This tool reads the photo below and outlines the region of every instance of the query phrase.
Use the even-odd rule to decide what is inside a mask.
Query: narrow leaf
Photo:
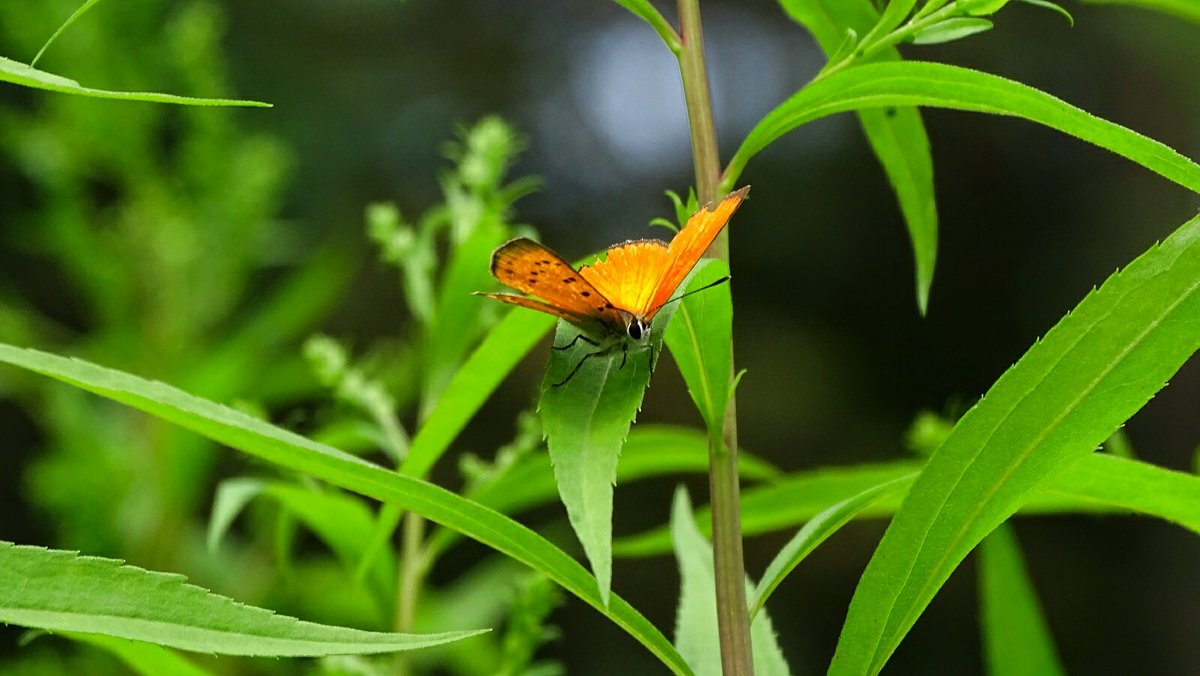
[[[913,62],[865,64],[830,75],[801,90],[766,116],[749,134],[726,169],[726,181],[735,181],[749,159],[775,139],[803,124],[835,113],[858,109],[910,105],[931,106],[1022,117],[1100,146],[1140,164],[1162,176],[1194,191],[1200,192],[1200,166],[1165,145],[1083,111],[1041,91],[1013,81],[969,69],[941,64]]]
[[[749,600],[750,614],[752,620],[762,608],[769,597],[788,574],[810,553],[873,502],[891,492],[902,492],[907,490],[916,473],[914,473],[873,487],[835,504],[814,517],[781,549],[768,566]]]
[[[1155,466],[1148,463],[1101,454],[1092,454],[1075,464],[1034,492],[1020,510],[1024,514],[1099,513],[1138,513],[1169,521],[1200,535],[1200,477]],[[863,465],[846,468],[825,468],[795,474],[743,492],[741,505],[743,534],[749,536],[796,527],[814,518],[831,504],[920,470],[921,462],[901,461],[884,465]],[[630,557],[659,555],[671,550],[669,529],[663,527],[614,541],[614,555]],[[899,508],[905,488],[882,495],[859,511],[856,518],[890,517]],[[707,534],[711,517],[706,507],[695,514],[697,526]]]
[[[93,645],[114,655],[135,672],[144,676],[204,676],[209,673],[192,662],[168,649],[154,644],[97,634],[88,634],[73,632],[62,632],[61,635],[76,641]]]
[[[705,422],[711,439],[721,439],[725,411],[730,394],[728,385],[732,368],[732,302],[729,284],[721,284],[684,298],[667,330],[665,338],[694,403]],[[728,275],[728,265],[718,260],[706,260],[701,263],[684,292],[700,289]]]
[[[942,44],[960,39],[989,30],[994,26],[988,19],[969,17],[952,17],[929,26],[915,33],[910,41],[914,44],[921,45]]]
[[[153,572],[125,565],[116,560],[82,556],[72,552],[0,542],[0,622],[55,631],[84,632],[153,643],[184,650],[231,655],[300,656],[394,652],[432,646],[478,635],[483,631],[463,631],[424,635],[382,633],[310,623],[239,603],[186,583],[182,576]]]
[[[621,484],[645,478],[684,473],[707,473],[709,464],[707,435],[691,428],[642,424],[631,429],[622,451],[617,470],[617,483]],[[544,454],[536,453],[523,459],[496,481],[467,496],[481,504],[505,514],[516,514],[533,507],[548,503],[557,498],[558,493],[549,459]],[[739,472],[742,479],[750,481],[778,478],[780,473],[778,469],[742,449],[738,454]],[[428,549],[434,557],[459,539],[459,533],[442,529],[431,538]]]
[[[676,644],[680,652],[699,676],[721,676],[721,665],[716,600],[714,595],[715,581],[712,547],[696,527],[690,516],[692,508],[686,489],[681,486],[676,491],[672,509],[671,528],[676,557],[680,570],[680,597],[676,617]],[[751,644],[754,662],[754,673],[760,676],[786,675],[790,672],[778,644],[776,636],[767,613],[763,612],[751,623]]]
[[[407,476],[424,477],[474,415],[516,365],[523,358],[554,324],[554,318],[548,315],[518,309],[508,313],[490,332],[455,373],[413,439],[408,455],[399,470]]]
[[[88,10],[101,0],[86,0],[83,4],[71,14],[68,18],[47,40],[39,50],[32,61],[30,62],[30,66],[36,66],[37,62],[48,48],[59,36],[63,32]]]
[[[161,93],[112,91],[85,87],[73,80],[36,69],[31,66],[0,56],[0,81],[32,88],[97,98],[203,106],[271,107],[271,104],[256,101],[225,99],[195,98]]]
[[[0,343],[0,361],[36,372],[141,410],[266,461],[415,513],[458,531],[541,572],[598,610],[633,636],[677,674],[691,673],[671,644],[642,615],[614,594],[607,605],[600,598],[595,578],[561,549],[515,521],[434,485],[383,468],[245,414],[166,385],[81,361]]]
[[[831,668],[833,674],[877,673],[956,566],[982,538],[1025,503],[1033,489],[1088,455],[1153,396],[1200,345],[1200,218],[1196,218],[1106,281],[1021,358],[958,423],[945,443],[933,454],[886,531],[855,592]]]
[[[613,0],[618,4],[645,21],[652,27],[671,51],[677,55],[682,49],[681,41],[677,32],[656,8],[647,0]]]
[[[1193,0],[1082,0],[1086,4],[1105,4],[1126,5],[1165,13],[1200,24],[1200,4]]]
[[[938,225],[930,144],[920,113],[915,107],[898,106],[885,109],[865,109],[857,111],[861,125],[896,194],[906,225],[913,250],[918,308],[922,314],[926,313],[936,260]],[[878,14],[869,0],[779,0],[782,7],[791,18],[810,31],[833,65],[845,56],[844,50],[855,46],[852,36],[866,34],[878,20]],[[875,56],[876,60],[887,61],[900,60],[900,54],[895,48],[887,48]],[[730,187],[734,184],[731,176],[727,180]]]
[[[1066,673],[1059,661],[1048,626],[1025,568],[1017,541],[1010,525],[1002,524],[984,539],[980,547],[980,573],[979,578],[984,649],[987,672],[990,676],[1021,676],[1032,674],[1051,676]]]

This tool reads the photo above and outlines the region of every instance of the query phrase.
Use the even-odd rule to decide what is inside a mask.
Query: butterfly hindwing
[[[507,286],[535,297],[537,300],[502,294],[482,294],[496,299],[558,316],[592,333],[624,333],[624,321],[614,305],[578,272],[547,247],[526,238],[517,238],[503,245],[493,254],[491,268],[493,275]]]

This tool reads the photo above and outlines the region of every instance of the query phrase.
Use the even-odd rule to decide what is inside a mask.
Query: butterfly
[[[584,357],[557,387],[569,381],[590,357],[610,353],[618,345],[622,350],[622,368],[629,346],[649,346],[651,321],[664,306],[681,298],[673,295],[746,197],[750,189],[746,186],[715,203],[698,209],[669,244],[655,239],[630,240],[610,247],[599,261],[576,269],[547,247],[528,238],[514,239],[500,246],[492,255],[491,272],[502,284],[529,295],[475,292],[489,298],[554,315],[576,326],[582,332],[567,344],[552,349],[565,350],[581,340],[598,349]],[[708,286],[728,281],[726,277]],[[653,363],[653,349],[651,345],[651,367]]]

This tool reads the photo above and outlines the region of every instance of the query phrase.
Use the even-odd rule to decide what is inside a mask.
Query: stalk
[[[709,438],[710,480],[714,565],[719,636],[723,675],[729,676],[753,675],[753,666],[747,606],[740,520],[739,479],[737,471],[737,436],[735,399],[731,392],[724,419],[721,438]],[[677,53],[688,114],[698,197],[701,204],[716,201],[721,178],[721,170],[706,67],[698,0],[678,0],[681,46]],[[727,230],[719,236],[708,254],[729,263]],[[732,384],[734,373],[732,368],[729,377]]]

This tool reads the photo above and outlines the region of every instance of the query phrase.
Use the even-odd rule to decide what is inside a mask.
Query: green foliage
[[[100,634],[193,651],[233,655],[305,656],[348,653],[370,653],[409,650],[475,636],[481,631],[466,631],[424,636],[379,633],[314,624],[240,604],[185,583],[184,578],[121,565],[121,561],[79,556],[72,552],[0,543],[0,621],[49,630]]]
[[[595,346],[583,340],[576,340],[579,330],[561,321],[554,342],[559,348],[575,342],[569,349],[553,350],[545,374],[538,409],[542,416],[549,455],[554,467],[556,483],[571,524],[595,573],[601,597],[607,603],[611,582],[612,506],[618,459],[651,377],[652,369],[662,348],[664,331],[675,309],[671,303],[654,316],[647,345],[626,352],[618,342],[615,347]]]
[[[279,466],[297,471],[346,489],[409,510],[473,538],[541,572],[618,623],[679,674],[688,671],[673,648],[647,620],[618,596],[602,599],[596,580],[568,555],[531,530],[495,512],[434,485],[387,470],[221,405],[193,396],[172,387],[80,361],[0,344],[0,361],[31,370],[138,409]]]
[[[31,188],[5,243],[50,260],[78,301],[80,329],[68,328],[5,288],[0,295],[0,361],[75,386],[43,390],[32,378],[0,378],[0,395],[15,397],[39,420],[48,447],[30,474],[31,492],[67,544],[217,581],[251,606],[115,560],[0,542],[0,621],[49,630],[109,653],[140,673],[205,673],[168,648],[234,655],[327,655],[314,669],[321,674],[454,673],[551,674],[563,667],[537,659],[542,644],[559,636],[547,622],[566,590],[633,637],[674,673],[716,673],[727,632],[718,630],[713,565],[711,515],[678,490],[669,524],[613,542],[613,483],[702,471],[736,435],[731,285],[721,285],[667,306],[655,319],[649,350],[614,340],[550,351],[536,415],[522,412],[511,444],[466,455],[455,441],[517,364],[547,335],[554,318],[481,300],[471,292],[494,288],[488,261],[497,245],[528,230],[514,223],[514,202],[539,186],[537,179],[507,180],[525,141],[495,116],[459,130],[439,179],[443,199],[412,219],[388,202],[366,206],[366,230],[403,290],[408,323],[396,342],[359,347],[312,331],[339,300],[353,269],[343,241],[308,247],[309,234],[282,229],[276,220],[290,157],[277,141],[241,131],[229,110],[98,103],[92,97],[224,107],[264,103],[87,88],[52,71],[135,89],[164,85],[208,95],[231,90],[218,48],[224,24],[215,4],[150,0],[87,14],[98,0],[0,6],[0,31],[18,53],[45,53],[50,72],[0,57],[0,80],[74,96],[35,95],[31,109],[0,109],[0,148]],[[737,471],[753,485],[740,501],[743,534],[798,528],[749,595],[756,673],[789,673],[763,605],[809,553],[854,518],[894,517],[855,592],[830,673],[877,673],[956,566],[980,541],[985,650],[992,673],[1062,672],[1006,519],[1016,513],[1136,513],[1158,517],[1200,534],[1200,478],[1136,461],[1120,428],[1200,346],[1200,219],[1194,219],[1092,293],[1040,341],[955,425],[931,413],[918,416],[904,441],[920,459],[788,473],[743,453]],[[700,191],[730,190],[750,161],[782,135],[821,117],[853,110],[896,195],[913,250],[919,311],[927,308],[937,254],[938,226],[930,145],[919,105],[1021,117],[1115,152],[1193,191],[1200,191],[1200,166],[1170,148],[1023,84],[959,66],[902,61],[898,46],[944,43],[991,29],[1008,0],[778,0],[785,14],[813,34],[828,61],[814,79],[760,120],[721,174],[704,124],[693,125]],[[673,547],[682,573],[675,644],[612,589],[612,557],[662,554]],[[648,0],[615,0],[652,28],[680,63],[692,121],[709,117],[696,1],[681,1],[679,30]],[[664,343],[679,368],[705,429],[632,424]],[[558,495],[594,574],[543,535],[511,518]],[[433,585],[428,575],[464,536],[498,552]],[[315,410],[305,436],[269,421],[279,408],[300,403]],[[458,494],[425,480],[452,453],[465,480]],[[728,259],[703,262],[683,289],[698,289],[731,273]],[[252,471],[218,472],[221,445],[266,463]],[[264,609],[281,599],[332,623],[302,622]],[[1193,8],[1170,0],[1120,0],[1199,20]],[[694,192],[670,195],[679,224],[698,207]],[[206,551],[198,515],[215,485]],[[578,334],[560,322],[553,342],[561,348]],[[419,647],[432,649],[401,658],[365,656]],[[1022,0],[1033,5],[1072,16],[1047,0]],[[41,345],[76,359],[16,346]]]
[[[680,596],[676,615],[675,644],[698,676],[721,674],[720,643],[718,639],[717,611],[713,589],[715,582],[712,547],[687,516],[693,511],[686,489],[681,487],[676,490],[672,508],[671,529],[676,559],[680,570]],[[756,616],[751,625],[754,665],[755,673],[767,676],[785,676],[790,673],[785,659],[778,645],[776,633],[765,611]]]
[[[1049,630],[1025,568],[1019,547],[1011,526],[1004,523],[985,538],[980,547],[980,568],[979,583],[985,653],[988,673],[994,676],[1017,676],[1023,674],[1045,674],[1049,676],[1066,673],[1059,661]]]
[[[686,382],[693,401],[705,422],[711,439],[720,440],[727,404],[732,394],[728,385],[733,362],[732,347],[732,302],[729,284],[722,284],[691,295],[680,301],[675,320],[668,326],[666,338],[675,362]],[[728,266],[722,261],[703,261],[687,285],[677,295],[702,288],[728,276]]]
[[[831,669],[833,673],[877,672],[953,569],[982,538],[1019,508],[1034,488],[1091,452],[1159,390],[1173,373],[1200,347],[1200,335],[1193,329],[1200,318],[1200,217],[1189,222],[1092,293],[1009,370],[960,421],[923,470],[888,529],[858,585]]]
[[[938,224],[929,140],[919,110],[910,106],[895,106],[887,109],[859,109],[857,114],[864,131],[892,186],[906,222],[915,262],[918,308],[922,313],[926,312],[936,261]],[[880,17],[869,0],[780,0],[780,4],[788,16],[811,32],[832,66],[852,58],[859,45],[857,36],[867,34]],[[900,60],[900,53],[890,46],[873,57],[883,61]]]

